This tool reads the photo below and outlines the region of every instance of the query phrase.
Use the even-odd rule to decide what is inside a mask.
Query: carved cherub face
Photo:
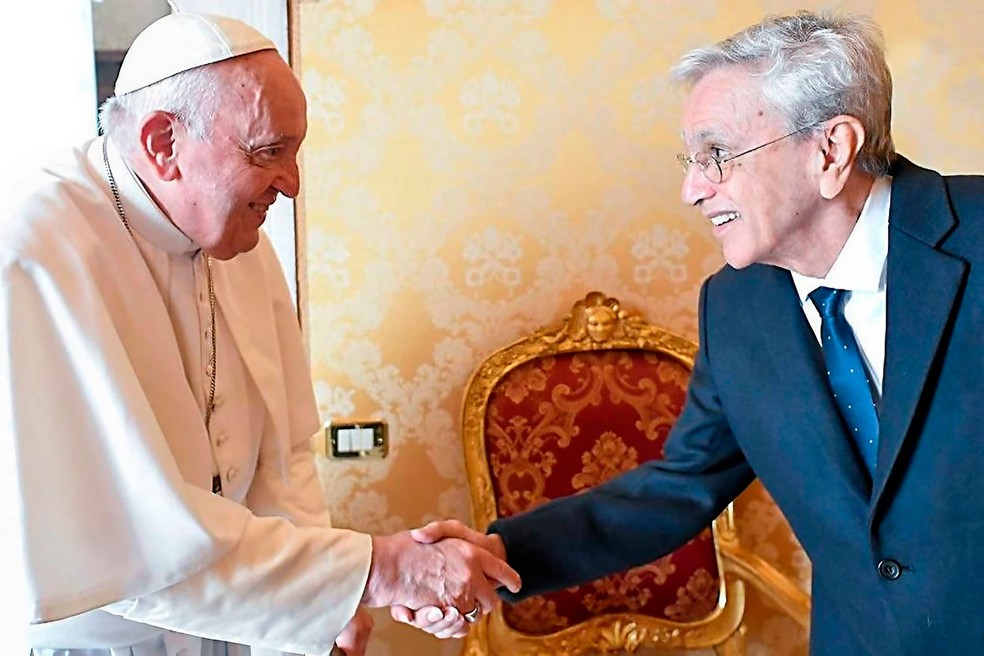
[[[609,306],[602,305],[593,307],[588,309],[587,324],[587,331],[592,340],[600,342],[609,339],[614,331],[616,323],[616,316],[613,310]]]

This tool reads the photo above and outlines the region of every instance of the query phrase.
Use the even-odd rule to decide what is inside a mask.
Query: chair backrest
[[[494,519],[519,513],[555,498],[577,494],[647,460],[662,458],[665,438],[682,408],[697,346],[693,342],[657,327],[622,309],[617,299],[593,291],[576,303],[560,325],[545,328],[488,356],[473,373],[466,390],[463,411],[463,434],[476,529],[485,530]],[[717,539],[735,540],[730,507],[714,524],[677,551],[647,565],[586,584],[503,606],[469,636],[469,653],[522,654],[572,654],[590,650],[629,651],[642,644],[672,647],[702,647],[723,644],[739,630],[744,604],[742,583],[724,575]]]

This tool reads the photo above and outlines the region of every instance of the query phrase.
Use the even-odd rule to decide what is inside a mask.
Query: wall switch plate
[[[373,458],[384,458],[388,452],[388,428],[386,422],[375,420],[362,421],[352,420],[337,420],[325,425],[326,451],[329,457],[340,459]]]

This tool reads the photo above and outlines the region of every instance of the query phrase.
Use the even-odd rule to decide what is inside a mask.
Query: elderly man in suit
[[[865,17],[803,13],[767,19],[716,44],[687,53],[674,69],[674,77],[691,89],[683,117],[683,201],[699,209],[720,242],[728,264],[704,283],[699,303],[700,345],[684,411],[666,443],[665,460],[650,462],[584,494],[554,502],[492,525],[487,537],[449,521],[428,526],[416,538],[467,537],[506,557],[523,578],[523,596],[560,588],[653,560],[691,539],[758,475],[784,512],[814,564],[811,654],[826,655],[968,654],[984,652],[984,618],[973,610],[980,597],[972,568],[984,555],[984,402],[984,348],[984,179],[972,175],[951,177],[917,166],[895,153],[890,128],[892,85],[878,28]],[[461,621],[416,622],[435,634],[461,635]],[[409,611],[396,616],[415,622]]]

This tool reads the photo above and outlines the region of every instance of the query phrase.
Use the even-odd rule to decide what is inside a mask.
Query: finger
[[[433,626],[428,632],[440,639],[457,638],[463,637],[467,635],[469,626],[459,611],[455,607],[451,607],[445,610],[445,619],[441,621],[441,626],[440,630],[436,630],[437,626]]]
[[[429,544],[448,537],[456,537],[468,540],[471,536],[473,542],[476,536],[480,539],[483,535],[469,528],[457,520],[443,520],[429,523],[423,527],[411,530],[411,536],[418,542]]]
[[[440,639],[465,637],[468,631],[467,624],[456,608],[452,607],[443,612],[439,607],[430,606],[414,611],[404,607],[391,607],[391,615],[398,621],[404,622]]]
[[[414,613],[409,607],[396,605],[390,607],[391,618],[399,622],[412,625],[414,622]]]
[[[464,637],[468,632],[470,626],[459,614],[456,620],[450,621],[447,626],[437,633],[434,633],[435,637],[442,639],[457,638]]]
[[[461,628],[453,632],[450,632],[436,637],[443,639],[458,639],[463,638],[468,635],[469,631],[470,625],[466,623],[464,623]]]
[[[480,584],[474,586],[471,591],[474,596],[474,603],[462,605],[457,606],[462,613],[467,613],[477,606],[480,607],[480,614],[486,614],[492,612],[495,608],[499,598],[492,583],[482,577],[483,579]]]
[[[440,622],[436,622],[424,630],[429,633],[440,639],[457,638],[465,637],[469,633],[470,625],[456,607],[449,607],[443,612],[439,609],[432,607],[427,608],[433,608],[442,614],[443,618]],[[424,609],[422,609],[416,613],[419,616]]]
[[[443,612],[438,609],[429,609],[436,610],[441,614],[441,619],[426,624],[426,619],[422,617],[420,612],[417,613],[418,619],[415,625],[428,633],[442,639],[451,637],[459,630],[464,621],[457,609],[450,608]]]
[[[468,635],[472,625],[464,622],[462,622],[459,628],[453,633],[452,633],[447,637],[451,638],[462,638]]]
[[[446,626],[448,620],[447,613],[440,608],[433,606],[427,606],[413,612],[412,620],[412,624],[417,627],[430,633],[433,633],[440,630]]]
[[[487,552],[479,554],[480,561],[480,565],[484,574],[491,580],[507,588],[510,592],[515,593],[519,592],[521,585],[521,579],[518,573],[504,561]]]

